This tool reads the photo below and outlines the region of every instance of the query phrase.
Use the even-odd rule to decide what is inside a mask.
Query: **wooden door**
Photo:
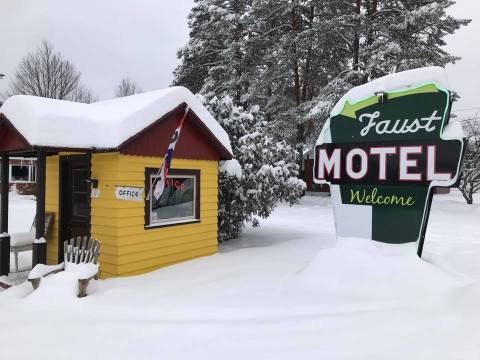
[[[70,155],[60,157],[60,201],[59,208],[60,216],[59,239],[59,261],[63,261],[63,241],[67,240],[73,237],[90,235],[90,197],[91,189],[90,185],[91,165],[91,159],[90,155]]]

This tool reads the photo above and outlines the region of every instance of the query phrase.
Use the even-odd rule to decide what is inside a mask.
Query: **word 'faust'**
[[[349,149],[335,148],[329,153],[328,148],[319,148],[317,155],[317,179],[322,180],[341,180],[342,176],[346,176],[353,180],[361,180],[368,176],[372,180],[384,181],[393,180],[388,178],[389,169],[397,169],[398,178],[394,180],[402,182],[449,181],[452,179],[452,174],[448,172],[438,172],[436,163],[437,153],[437,149],[436,145],[414,146],[382,146],[370,147],[366,149],[362,148],[355,148]],[[420,156],[425,156],[424,151],[426,151],[426,165],[425,169],[418,164]],[[371,174],[369,169],[374,169],[375,173]],[[395,162],[393,165],[388,162]]]
[[[408,120],[410,119],[384,120],[378,121],[381,115],[380,111],[376,111],[373,113],[366,113],[361,115],[358,120],[362,123],[366,124],[359,134],[362,136],[367,136],[371,129],[374,129],[376,133],[380,135],[385,134],[398,134],[415,133],[423,129],[426,133],[432,132],[437,128],[434,122],[442,120],[442,116],[437,116],[437,110],[435,110],[431,116]]]

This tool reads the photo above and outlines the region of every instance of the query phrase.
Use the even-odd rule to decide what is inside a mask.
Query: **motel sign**
[[[451,97],[450,92],[435,83],[427,83],[412,88],[374,94],[353,104],[346,100],[338,112],[332,114],[323,129],[315,149],[314,177],[316,183],[330,183],[338,236],[366,238],[382,242],[399,244],[419,241],[419,256],[421,253],[434,187],[451,187],[457,183],[464,149],[464,141],[458,132],[446,131],[450,115]]]

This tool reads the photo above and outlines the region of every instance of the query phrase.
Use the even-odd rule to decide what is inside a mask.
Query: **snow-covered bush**
[[[265,218],[270,215],[278,202],[285,201],[292,205],[297,202],[305,189],[305,183],[298,178],[299,168],[295,161],[297,153],[284,141],[276,141],[266,133],[266,123],[258,106],[254,106],[247,110],[235,105],[229,96],[220,99],[214,96],[210,101],[203,100],[206,106],[228,133],[231,140],[235,161],[221,162],[219,170],[219,240],[224,241],[238,236],[246,222],[252,222],[254,226],[259,226],[258,217]]]
[[[480,118],[474,118],[472,119],[467,119],[463,121],[463,126],[468,140],[464,162],[461,182],[459,188],[468,204],[473,204],[473,194],[480,192]]]

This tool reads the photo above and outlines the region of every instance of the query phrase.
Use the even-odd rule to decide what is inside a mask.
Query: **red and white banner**
[[[189,109],[188,105],[184,114],[178,126],[173,134],[169,145],[161,166],[152,186],[153,192],[154,197],[158,200],[161,196],[165,187],[166,181],[171,164],[175,147],[180,135],[183,123],[185,120]]]

